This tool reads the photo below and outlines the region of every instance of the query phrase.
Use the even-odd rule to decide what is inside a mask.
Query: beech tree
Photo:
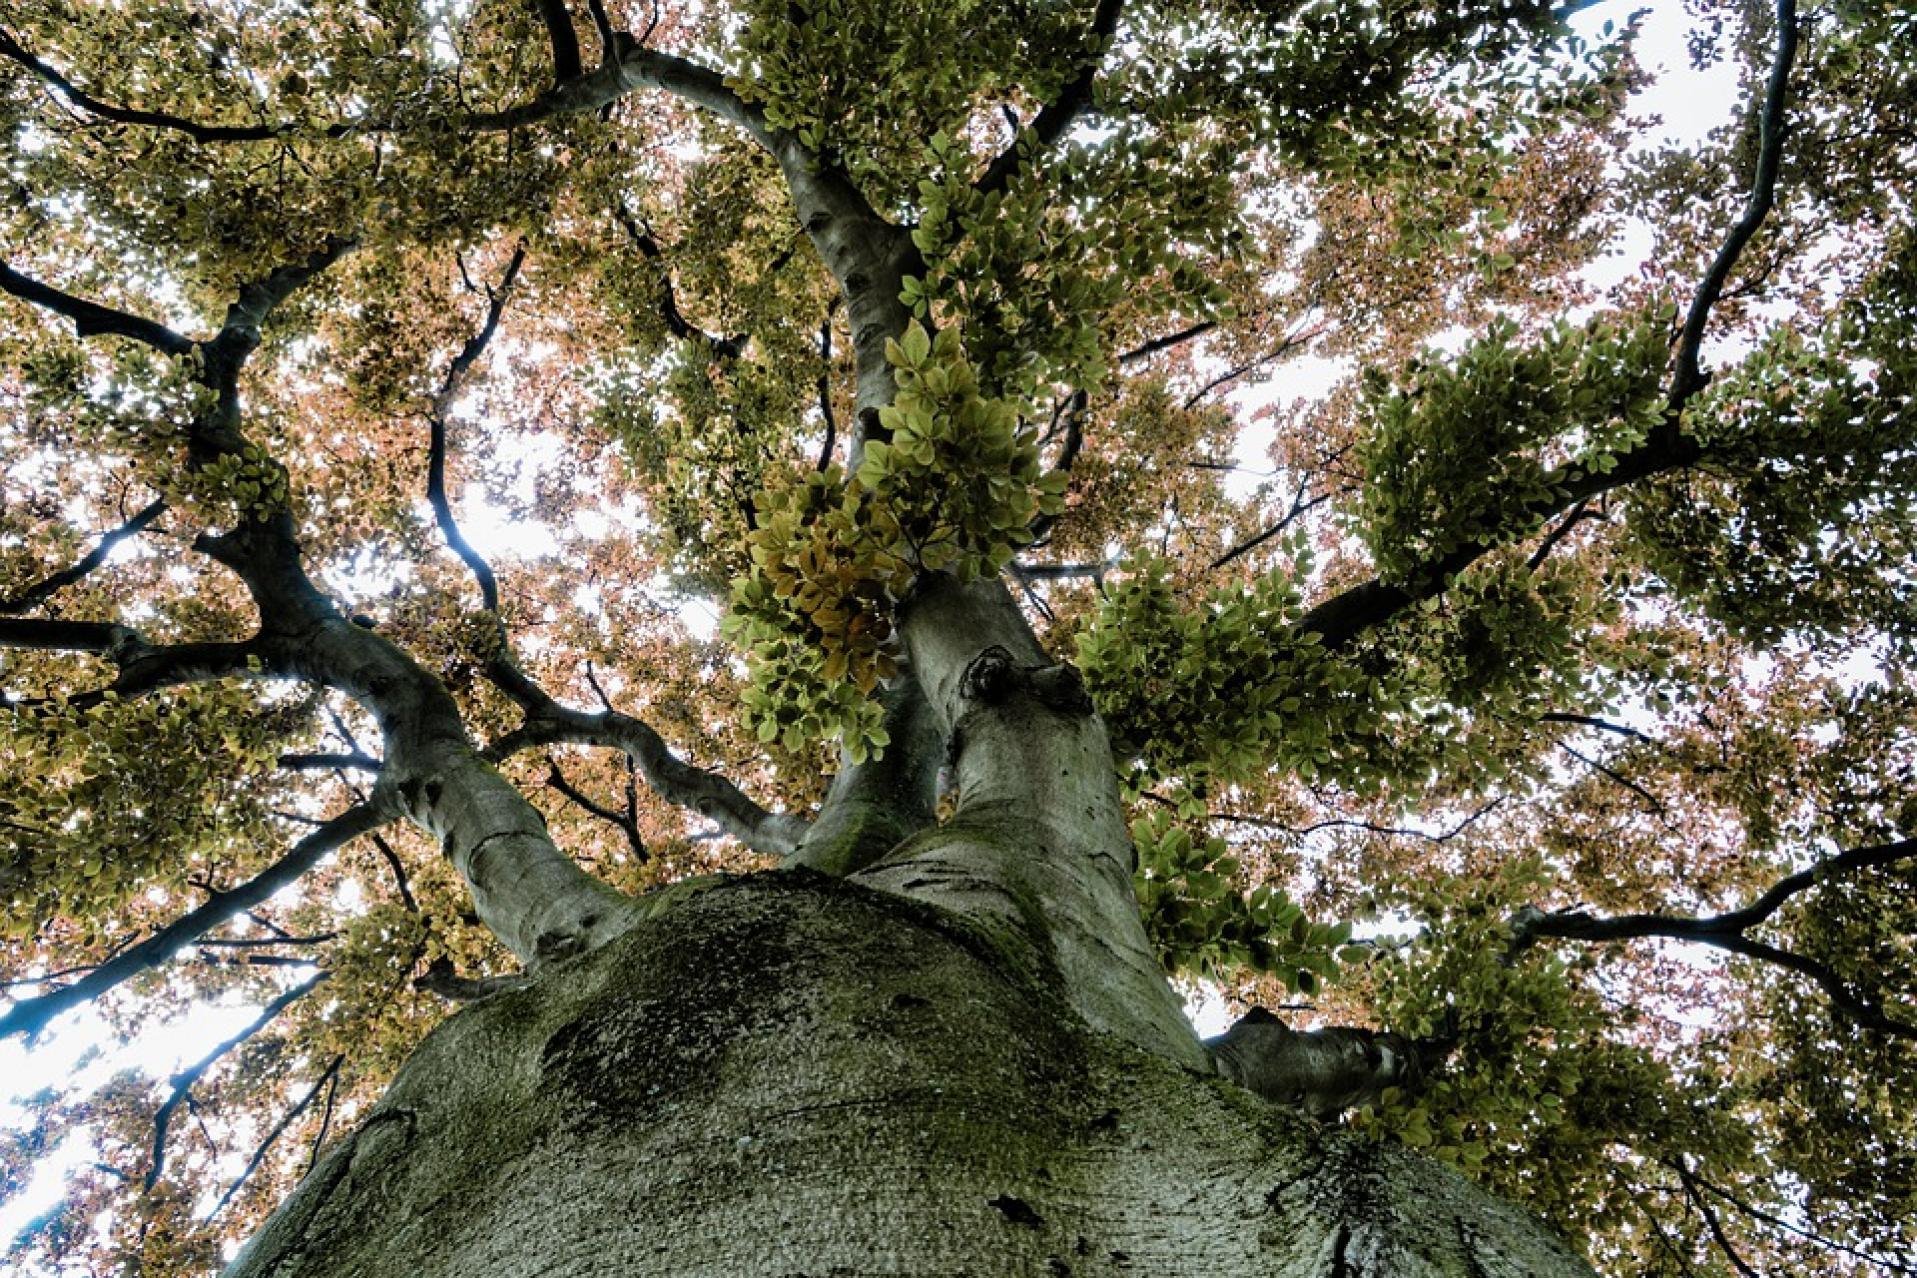
[[[1917,430],[1917,22],[1901,5],[1690,0],[1693,60],[1734,70],[1741,104],[1702,144],[1657,143],[1630,20],[1585,40],[1547,0],[799,0],[653,4],[632,0],[0,0],[0,762],[6,1036],[48,1039],[83,1016],[129,1043],[208,1003],[258,1011],[169,1076],[49,1087],[0,1144],[0,1194],[67,1142],[86,1143],[62,1203],[12,1243],[23,1273],[294,1274],[1908,1274],[1917,1251]],[[1184,1006],[1203,987],[1236,1009],[1230,1032],[1201,1042]]]

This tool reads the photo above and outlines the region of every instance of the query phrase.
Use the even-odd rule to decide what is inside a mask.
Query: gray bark
[[[885,711],[883,725],[891,741],[880,757],[855,763],[846,755],[817,816],[797,849],[783,863],[786,868],[807,867],[841,878],[869,866],[912,835],[933,825],[937,815],[938,784],[946,737],[945,726],[927,702],[915,678],[908,669],[878,694]]]
[[[1043,946],[990,920],[810,873],[766,874],[700,892],[592,954],[552,966],[528,987],[478,1002],[437,1029],[354,1133],[337,1143],[228,1270],[229,1278],[468,1278],[895,1274],[1260,1275],[1264,1278],[1558,1278],[1592,1271],[1525,1216],[1436,1165],[1388,1145],[1367,1143],[1265,1103],[1223,1079],[1089,1028],[1063,1000]]]

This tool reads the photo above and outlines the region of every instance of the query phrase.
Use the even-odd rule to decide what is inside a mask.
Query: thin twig
[[[285,991],[265,1006],[253,1022],[237,1034],[221,1042],[202,1058],[171,1077],[172,1091],[155,1115],[151,1163],[143,1185],[150,1190],[162,1175],[165,1157],[165,1142],[172,1115],[179,1105],[188,1099],[191,1088],[213,1064],[260,1032],[286,1008],[328,979],[328,974],[322,971],[304,982]]]

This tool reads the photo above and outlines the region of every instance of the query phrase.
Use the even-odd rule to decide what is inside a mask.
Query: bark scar
[[[1020,670],[1009,651],[1002,646],[993,645],[984,649],[968,663],[961,675],[959,691],[962,698],[990,705],[1004,702],[1018,685]]]

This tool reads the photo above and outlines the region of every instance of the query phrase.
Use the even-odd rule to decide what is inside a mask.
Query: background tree
[[[979,1272],[1577,1272],[1568,1254],[1404,1145],[1518,1201],[1616,1275],[1910,1272],[1917,1249],[1917,841],[1912,382],[1917,373],[1917,21],[1890,5],[1692,2],[1694,59],[1738,69],[1741,111],[1700,147],[1645,146],[1630,27],[1586,45],[1551,3],[642,3],[0,2],[1,284],[0,849],[11,1035],[39,1035],[84,1004],[129,1042],[212,999],[260,1010],[157,1087],[133,1074],[39,1095],[3,1147],[7,1190],[71,1136],[96,1153],[13,1258],[48,1272],[204,1273],[305,1176],[239,1272],[797,1272],[964,1264]],[[1201,1048],[1163,971],[1269,1006]],[[1601,289],[1589,267],[1622,229],[1649,243],[1634,274]],[[1280,377],[1307,357],[1339,372],[1329,394],[1287,401]]]

